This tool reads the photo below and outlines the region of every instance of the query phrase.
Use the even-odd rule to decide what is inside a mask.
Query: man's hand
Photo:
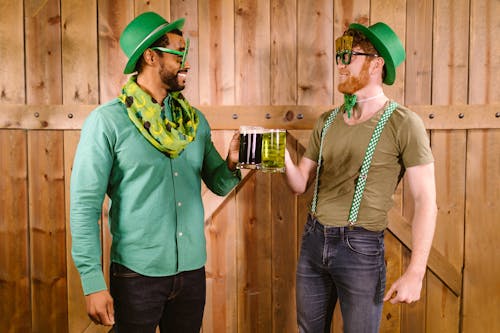
[[[389,301],[393,304],[400,303],[411,303],[419,300],[421,292],[422,286],[422,278],[420,274],[411,273],[407,271],[397,280],[393,284],[384,297],[383,301]]]
[[[85,296],[86,300],[87,313],[91,319],[94,323],[103,325],[110,326],[114,324],[114,311],[113,300],[111,296],[107,290],[103,290]]]
[[[233,136],[230,143],[229,148],[228,155],[226,161],[229,169],[232,171],[236,170],[236,166],[238,162],[239,157],[240,135],[239,131],[236,131]]]

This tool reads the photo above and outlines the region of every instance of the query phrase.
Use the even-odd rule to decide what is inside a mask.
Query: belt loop
[[[340,235],[340,237],[343,241],[344,240],[345,228],[346,227],[339,227]]]

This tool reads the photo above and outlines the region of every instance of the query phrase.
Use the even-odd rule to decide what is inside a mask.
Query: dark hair
[[[180,36],[184,36],[183,35],[182,31],[178,29],[173,29],[175,30],[169,31],[170,32],[164,34],[149,46],[149,48],[154,47],[167,47],[169,44],[169,39],[167,34],[170,33],[175,34]],[[144,60],[142,56],[141,56],[136,63],[135,70],[135,71],[140,72],[141,72],[144,65]],[[155,51],[158,55],[162,56],[162,52],[160,51],[155,50]]]
[[[380,54],[371,42],[362,32],[353,29],[349,29],[344,32],[344,36],[352,36],[353,38],[353,47],[357,46],[361,48],[364,52],[369,53],[374,53],[379,55],[380,57]],[[382,73],[382,80],[384,80],[386,76],[386,69],[385,65],[384,65]]]

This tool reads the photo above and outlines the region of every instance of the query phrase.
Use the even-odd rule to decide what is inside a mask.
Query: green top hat
[[[128,74],[133,72],[137,61],[144,51],[163,35],[168,32],[177,29],[182,29],[185,19],[183,18],[177,20],[171,23],[167,22],[163,17],[153,12],[145,12],[137,17],[126,26],[120,37],[120,46],[128,58],[128,60],[123,73]]]
[[[405,50],[400,40],[393,30],[389,26],[382,22],[378,22],[368,27],[355,23],[350,24],[348,28],[361,32],[367,37],[384,60],[386,71],[386,75],[384,81],[385,84],[390,85],[394,84],[396,73],[396,67],[400,65],[405,59]]]

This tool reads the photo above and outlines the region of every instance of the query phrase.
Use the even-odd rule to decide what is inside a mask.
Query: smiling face
[[[337,66],[339,73],[339,79],[338,90],[342,93],[351,95],[367,86],[370,82],[370,69],[371,59],[364,56],[352,55],[350,65],[344,65],[341,61]],[[359,52],[364,52],[358,47],[356,47],[352,50]]]
[[[166,87],[168,91],[182,91],[185,87],[187,73],[190,67],[188,62],[185,63],[183,68],[181,65],[184,56],[157,51],[160,58],[159,65],[157,69],[162,82]],[[184,38],[182,36],[172,33],[167,33],[169,43],[165,47],[169,49],[184,52],[186,45]]]

